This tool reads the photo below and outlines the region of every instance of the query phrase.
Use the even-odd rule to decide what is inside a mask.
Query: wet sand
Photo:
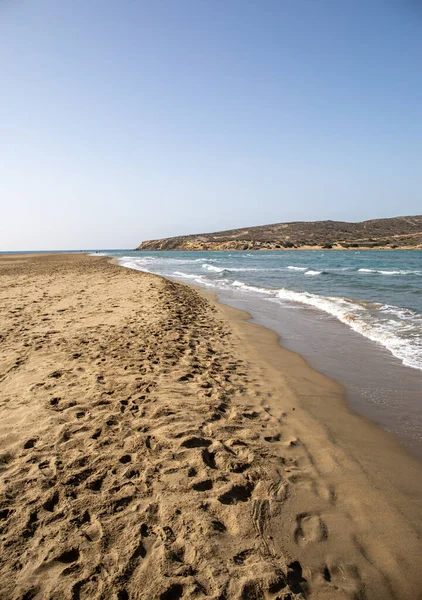
[[[392,433],[410,452],[422,460],[422,371],[405,366],[383,346],[359,334],[332,316],[310,307],[285,304],[269,301],[258,296],[224,290],[218,293],[219,301],[252,314],[253,321],[279,334],[282,347],[302,355],[311,367],[340,383],[344,388],[347,403],[353,411],[371,420],[384,429]]]
[[[0,259],[0,345],[1,535],[0,598],[21,600],[58,598],[175,599],[179,598],[242,599],[414,599],[420,597],[422,586],[418,563],[421,552],[421,462],[406,453],[393,438],[347,408],[341,386],[310,368],[300,356],[280,347],[277,335],[247,321],[247,315],[187,286],[113,265],[103,258],[74,255],[54,255],[12,259],[10,255]]]

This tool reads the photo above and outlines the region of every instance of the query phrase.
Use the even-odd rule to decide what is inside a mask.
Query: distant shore
[[[303,250],[350,249],[354,250],[383,249],[422,249],[422,216],[415,215],[371,220],[359,222],[347,222],[327,220],[323,221],[278,223],[209,233],[195,234],[145,241],[136,250],[142,250],[273,250],[298,249]]]
[[[418,563],[421,552],[422,463],[406,453],[391,436],[347,409],[340,385],[311,369],[299,355],[280,348],[277,334],[247,322],[248,315],[220,304],[213,297],[187,286],[111,264],[106,257],[64,255],[0,256],[0,394],[1,461],[3,484],[0,583],[5,599],[26,597],[137,598],[197,597],[202,598],[282,597],[287,594],[321,600],[352,598],[413,600],[422,592]]]
[[[404,250],[402,251],[417,250],[422,250],[422,245],[412,246],[403,246],[399,247],[395,245],[389,246],[377,246],[339,245],[328,246],[324,245],[306,245],[287,248],[276,245],[259,245],[248,243],[188,243],[169,249],[164,247],[160,247],[159,243],[151,243],[145,242],[133,250],[138,251],[237,251],[279,251],[281,252],[288,251],[292,252],[297,251],[361,251],[365,251],[369,250],[373,251]]]

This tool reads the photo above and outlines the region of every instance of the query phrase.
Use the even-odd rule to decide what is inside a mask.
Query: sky
[[[0,0],[0,250],[132,248],[147,239],[295,220],[358,220],[422,213],[422,3],[416,0],[74,0]]]

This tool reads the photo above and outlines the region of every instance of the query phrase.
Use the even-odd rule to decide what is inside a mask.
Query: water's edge
[[[262,305],[256,307],[246,298],[230,297],[213,291],[219,302],[249,314],[251,322],[266,328],[278,335],[280,346],[301,356],[310,367],[332,379],[343,387],[346,404],[351,410],[375,423],[379,427],[390,433],[414,455],[422,459],[422,418],[420,400],[422,385],[422,376],[420,371],[406,367],[379,344],[361,336],[341,323],[331,320],[329,333],[324,323],[315,319],[313,311],[292,311],[285,307],[278,307],[265,313]]]
[[[328,315],[326,320],[317,319],[314,307],[296,309],[278,304],[259,302],[257,298],[245,296],[241,297],[233,290],[210,289],[195,282],[183,282],[209,294],[215,295],[220,303],[240,310],[249,314],[252,322],[262,326],[278,335],[280,346],[298,354],[313,368],[337,382],[344,388],[347,405],[358,414],[374,422],[383,429],[393,434],[412,454],[422,458],[422,412],[420,404],[420,395],[422,388],[422,371],[406,367],[385,348],[356,332]],[[159,276],[180,282],[180,279],[156,273]],[[112,261],[121,266],[129,267],[122,265],[117,257]]]

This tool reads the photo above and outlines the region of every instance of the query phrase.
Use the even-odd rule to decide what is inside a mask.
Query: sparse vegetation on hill
[[[273,250],[318,248],[327,249],[377,249],[422,248],[422,216],[404,216],[392,218],[370,220],[356,223],[335,221],[299,222],[283,223],[236,229],[212,233],[181,236],[142,242],[136,250]]]

